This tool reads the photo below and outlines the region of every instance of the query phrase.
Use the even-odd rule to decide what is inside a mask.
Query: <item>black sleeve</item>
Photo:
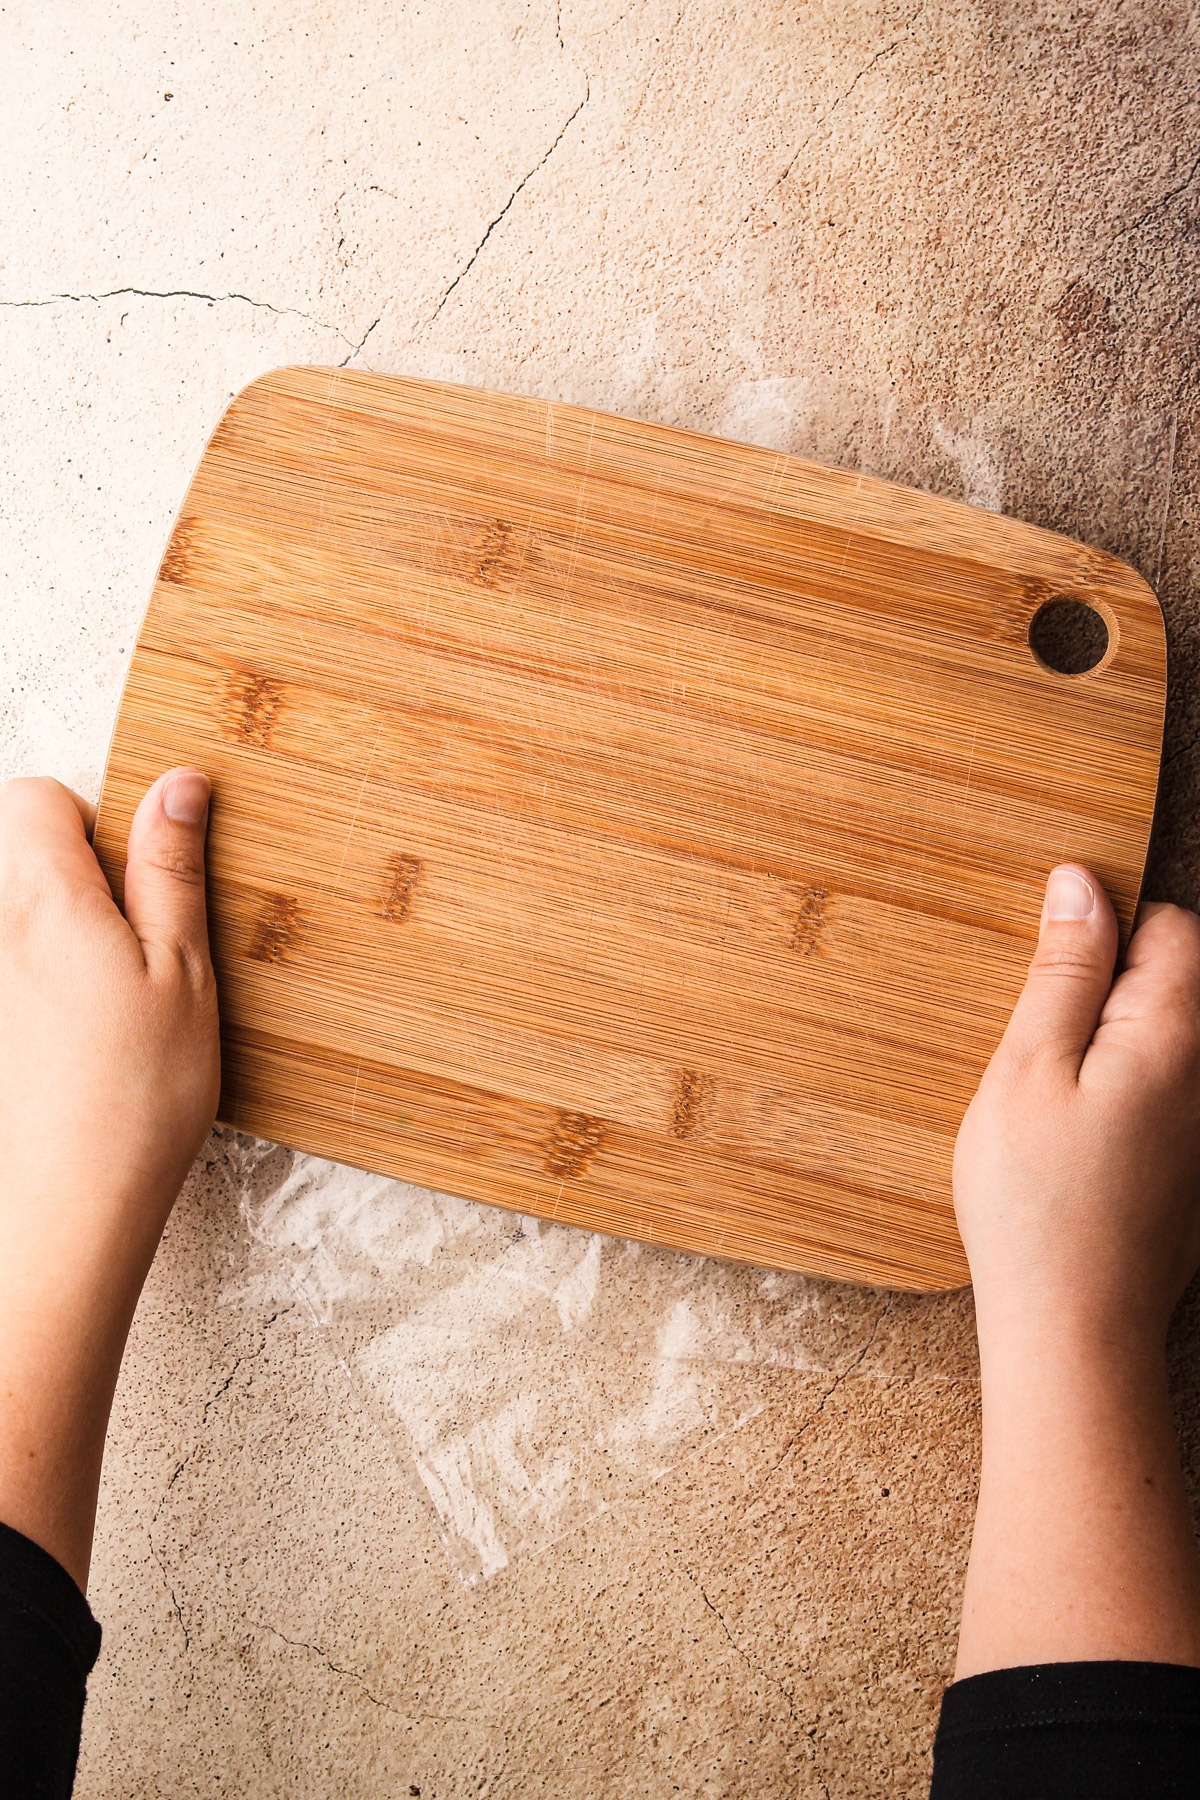
[[[87,1679],[99,1653],[101,1632],[80,1589],[57,1561],[23,1535],[0,1522],[0,1790],[7,1800],[64,1800],[71,1794],[78,1754]]]
[[[1053,1664],[998,1670],[955,1682],[945,1693],[934,1745],[933,1800],[1073,1800],[1195,1800],[1200,1793],[1200,1669],[1166,1664],[1110,1661]]]

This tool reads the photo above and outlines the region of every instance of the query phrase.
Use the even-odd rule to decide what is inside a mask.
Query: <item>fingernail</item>
[[[208,807],[210,792],[210,784],[204,775],[188,773],[176,776],[169,780],[164,787],[162,801],[164,813],[173,822],[195,826],[203,821]]]
[[[1066,868],[1058,868],[1050,874],[1046,894],[1046,919],[1056,922],[1080,922],[1091,915],[1095,904],[1095,893],[1091,883],[1076,871]]]

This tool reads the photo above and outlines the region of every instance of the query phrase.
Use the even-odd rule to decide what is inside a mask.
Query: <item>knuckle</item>
[[[1024,1104],[1027,1097],[1058,1091],[1078,1057],[1070,1034],[1065,1034],[1052,1012],[1039,1008],[1031,1012],[1024,1009],[1015,1015],[994,1059],[995,1072],[1002,1073],[1009,1102]]]
[[[1083,979],[1094,980],[1097,970],[1097,959],[1085,947],[1068,944],[1052,943],[1039,949],[1031,966],[1031,973],[1036,976],[1054,979]]]
[[[203,862],[185,847],[165,845],[149,859],[152,867],[178,881],[187,885],[203,887],[205,874]]]
[[[61,784],[49,777],[13,777],[0,784],[0,824],[8,831],[19,832],[22,826],[43,810],[49,800],[61,791]]]
[[[1200,920],[1195,913],[1181,907],[1171,907],[1164,917],[1165,936],[1178,953],[1200,960]]]
[[[1046,1034],[1021,1038],[1013,1047],[1011,1053],[1011,1070],[1015,1086],[1022,1088],[1028,1084],[1033,1091],[1041,1091],[1051,1077],[1057,1075],[1062,1063],[1062,1047],[1060,1042]]]
[[[1166,908],[1154,917],[1153,961],[1152,965],[1165,997],[1169,997],[1174,1011],[1195,1016],[1200,1008],[1200,919],[1184,908]]]
[[[7,807],[21,804],[30,799],[40,799],[58,791],[61,785],[53,777],[37,776],[20,776],[9,778],[0,783],[0,805]]]
[[[1200,956],[1200,917],[1189,909],[1167,903],[1159,903],[1146,923],[1151,930],[1154,941],[1163,950]]]

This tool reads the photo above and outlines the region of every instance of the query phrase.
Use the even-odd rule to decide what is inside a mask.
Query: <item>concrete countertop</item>
[[[702,0],[574,0],[425,5],[20,0],[0,13],[4,157],[0,172],[0,775],[46,770],[94,796],[138,623],[174,511],[223,404],[251,377],[282,362],[338,363],[510,389],[723,433],[888,475],[1062,530],[1128,558],[1161,592],[1171,637],[1174,685],[1150,891],[1200,901],[1198,623],[1199,15],[1185,0],[737,6]],[[977,1470],[977,1374],[970,1296],[903,1298],[720,1266],[534,1224],[215,1134],[179,1202],[138,1318],[114,1413],[90,1597],[106,1632],[85,1721],[79,1800],[182,1795],[353,1797],[919,1797],[953,1646]],[[1174,1351],[1190,1469],[1200,1476],[1200,1311],[1186,1305]]]

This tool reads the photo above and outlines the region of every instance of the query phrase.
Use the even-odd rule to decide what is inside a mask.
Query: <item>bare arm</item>
[[[84,1588],[87,1579],[103,1445],[121,1357],[138,1296],[175,1197],[215,1115],[219,1083],[216,997],[206,936],[203,861],[209,783],[196,771],[175,769],[157,781],[140,806],[131,829],[124,918],[116,906],[88,842],[86,807],[56,781],[26,779],[0,788],[0,1520],[50,1552]]]
[[[1070,866],[1052,875],[1037,954],[1012,1021],[962,1126],[955,1159],[955,1203],[974,1281],[983,1386],[983,1466],[955,1675],[1048,1662],[1122,1660],[1200,1665],[1200,1569],[1169,1409],[1164,1341],[1170,1316],[1200,1256],[1200,920],[1177,907],[1146,906],[1115,984],[1116,922],[1098,880]]]

